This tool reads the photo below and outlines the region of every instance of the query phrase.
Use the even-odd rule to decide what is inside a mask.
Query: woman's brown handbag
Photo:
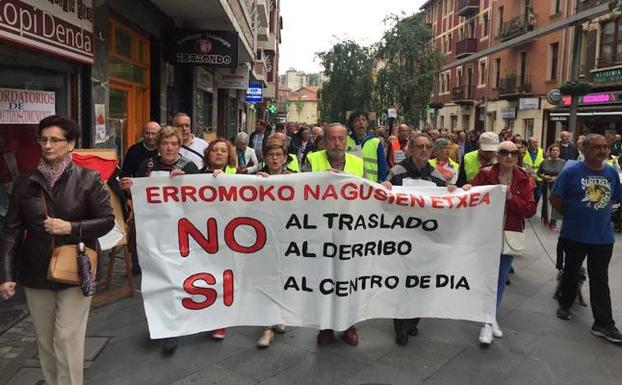
[[[55,236],[52,236],[52,254],[48,270],[48,279],[52,281],[69,284],[80,285],[81,281],[79,276],[77,259],[78,255],[78,244],[72,244],[59,246],[55,246]],[[97,259],[97,252],[90,248],[85,248],[85,252],[90,261],[91,271],[92,276],[96,277]],[[44,193],[42,191],[42,199],[46,217],[49,217]],[[80,225],[80,241],[82,241],[82,230]]]

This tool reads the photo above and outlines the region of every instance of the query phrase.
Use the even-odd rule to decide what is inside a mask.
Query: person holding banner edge
[[[504,239],[502,253],[500,257],[500,263],[497,293],[497,309],[502,300],[514,253],[524,247],[524,240],[521,236],[524,228],[524,220],[533,216],[536,212],[536,205],[533,191],[534,187],[529,174],[517,165],[520,154],[514,142],[504,141],[498,147],[496,152],[497,164],[485,167],[480,170],[470,184],[462,187],[467,190],[472,186],[477,186],[502,184],[507,186],[504,226]],[[480,328],[479,341],[482,345],[490,345],[494,337],[499,338],[503,337],[503,333],[497,322],[491,324],[487,323]]]
[[[271,175],[278,175],[295,173],[296,171],[287,167],[288,153],[284,141],[279,138],[269,138],[264,144],[262,151],[264,155],[264,160],[265,166],[258,172],[258,176],[267,178]],[[260,348],[267,348],[274,338],[274,332],[281,334],[285,332],[286,329],[284,324],[278,324],[270,327],[266,327],[257,342],[257,346]]]
[[[156,137],[159,154],[156,158],[150,158],[143,162],[137,171],[135,177],[148,177],[160,174],[169,174],[171,177],[179,175],[190,174],[195,174],[199,172],[196,164],[180,155],[179,151],[182,141],[182,136],[180,132],[177,128],[170,126],[166,126],[161,128]],[[178,337],[166,338],[162,340],[162,353],[165,355],[171,355],[176,351],[178,344]],[[123,178],[120,182],[121,188],[129,194],[133,182],[132,178]]]
[[[449,192],[453,192],[457,188],[455,184],[449,184],[443,179],[434,175],[435,169],[429,162],[433,150],[433,146],[431,137],[424,133],[418,133],[409,135],[406,151],[407,158],[403,160],[390,169],[387,179],[392,185],[402,186],[405,179],[425,180],[433,183],[440,187],[448,186]],[[409,335],[414,336],[418,334],[418,325],[421,318],[414,318],[412,319],[394,319],[394,328],[396,335],[395,340],[398,345],[405,346],[408,342]]]

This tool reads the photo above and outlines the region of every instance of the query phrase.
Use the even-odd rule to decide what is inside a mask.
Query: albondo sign
[[[93,11],[92,0],[55,1],[51,0],[0,0],[0,40],[7,40],[13,43],[26,46],[46,52],[88,64],[92,64],[94,55],[93,27]]]
[[[171,60],[173,64],[180,64],[195,65],[215,67],[238,67],[238,37],[236,32],[220,31],[181,30],[177,32],[174,46],[172,48],[172,55]]]

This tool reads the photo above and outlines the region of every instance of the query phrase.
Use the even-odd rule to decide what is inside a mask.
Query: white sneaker
[[[480,344],[490,345],[492,343],[493,339],[493,330],[492,325],[487,323],[482,326],[480,330],[479,339]]]
[[[492,333],[495,338],[502,338],[503,336],[503,332],[502,330],[496,321],[493,323],[492,324]]]
[[[285,333],[286,329],[286,326],[282,324],[279,324],[272,326],[273,331],[274,331],[279,334],[281,334]]]
[[[266,328],[257,342],[257,346],[261,348],[265,348],[269,346],[272,341],[274,337],[274,333],[270,328]]]

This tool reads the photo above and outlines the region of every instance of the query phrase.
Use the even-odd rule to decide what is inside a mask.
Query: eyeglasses
[[[512,151],[504,149],[502,149],[497,151],[497,155],[501,156],[502,157],[509,157],[507,156],[518,157],[520,154],[521,153],[517,150],[512,150]]]
[[[603,144],[601,145],[590,145],[589,148],[595,150],[602,150],[606,151],[610,149],[610,148],[607,144]]]
[[[415,148],[422,150],[432,149],[433,147],[432,145],[428,144],[417,144],[419,145],[414,145]]]
[[[275,158],[284,156],[284,153],[282,152],[271,152],[266,154],[266,157],[270,157]]]
[[[40,145],[46,145],[49,141],[51,145],[58,145],[59,143],[66,142],[69,140],[65,138],[59,138],[53,137],[49,138],[45,137],[37,137],[36,140]]]

